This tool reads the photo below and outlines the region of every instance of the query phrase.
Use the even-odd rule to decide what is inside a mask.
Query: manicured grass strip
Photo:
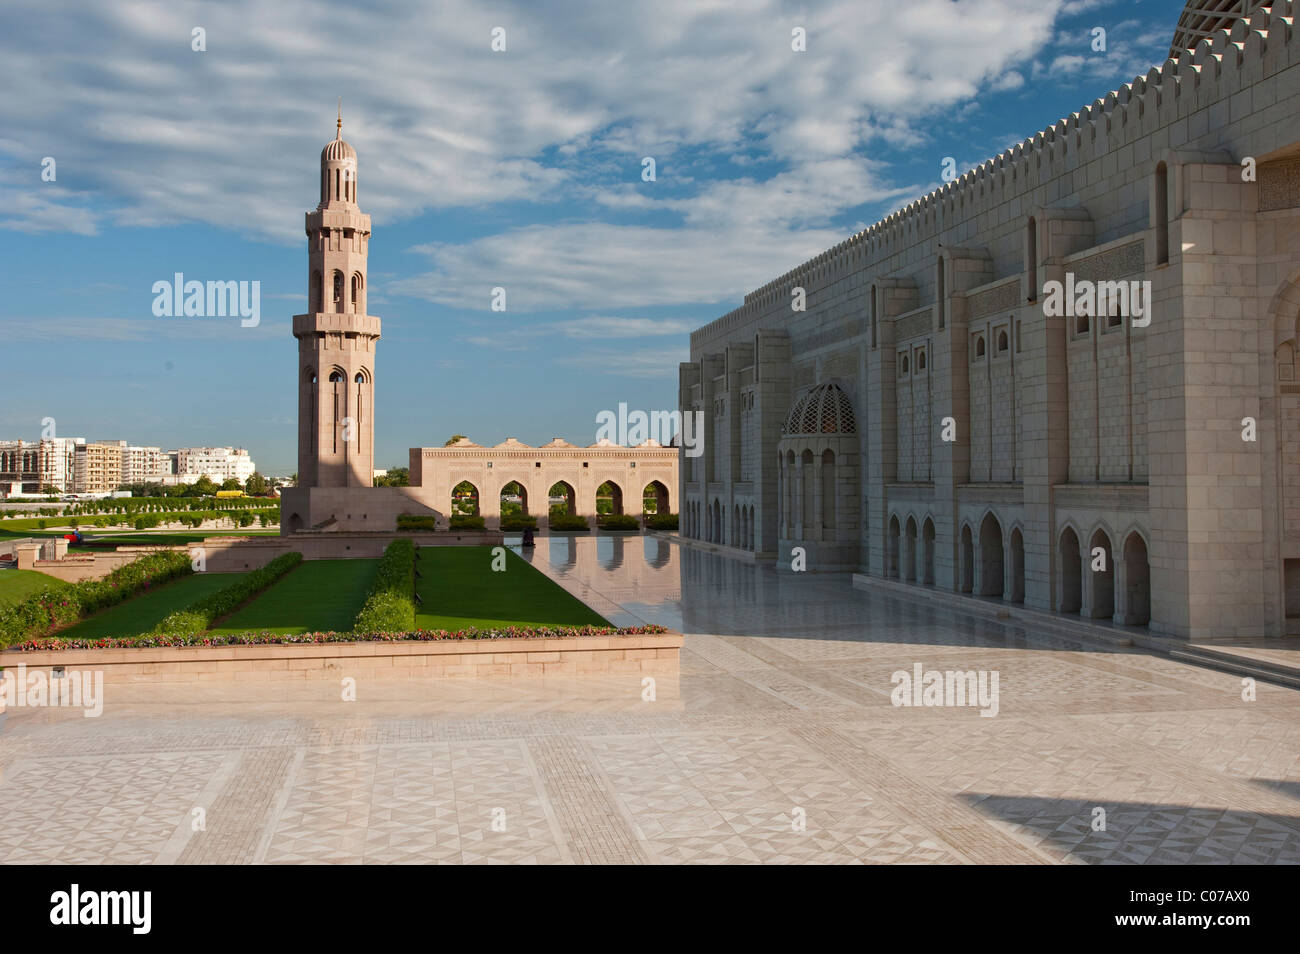
[[[55,626],[73,623],[107,608],[129,600],[145,590],[194,572],[186,552],[168,551],[149,553],[115,569],[103,578],[44,588],[24,599],[0,609],[0,647],[22,640],[45,635]]]
[[[192,603],[184,609],[172,612],[155,627],[155,632],[176,635],[191,635],[200,633],[209,628],[215,620],[233,611],[243,603],[265,589],[302,562],[302,555],[297,552],[290,552],[275,558],[261,568],[239,576],[227,586]]]
[[[346,631],[350,629],[377,572],[379,560],[318,560],[306,562],[248,604],[222,620],[210,631],[215,634],[227,634],[248,631],[268,631],[287,634],[331,630]]]
[[[362,633],[385,632],[397,632],[415,629],[414,564],[416,549],[412,540],[400,538],[389,545],[380,561],[368,596],[352,627],[353,631]]]
[[[418,552],[416,590],[421,600],[415,621],[420,629],[457,630],[472,628],[562,626],[610,626],[606,620],[511,551],[505,550],[506,567],[505,571],[492,571],[493,547],[447,547],[421,547]]]
[[[55,578],[39,572],[28,570],[6,569],[0,571],[0,607],[6,606],[19,602],[44,588],[59,588],[66,585]]]
[[[148,632],[171,613],[184,608],[234,583],[247,574],[241,573],[195,573],[170,583],[150,589],[139,596],[55,633],[51,638],[93,640],[108,637],[126,637]]]

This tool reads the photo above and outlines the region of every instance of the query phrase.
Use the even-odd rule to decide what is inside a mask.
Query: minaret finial
[[[338,115],[336,131],[336,140],[341,138],[341,129],[342,125],[341,116],[341,96],[338,101]]]

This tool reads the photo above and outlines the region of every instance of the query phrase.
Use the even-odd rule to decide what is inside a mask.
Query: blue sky
[[[344,135],[359,152],[359,202],[372,218],[368,308],[385,322],[376,362],[376,467],[406,463],[408,446],[439,444],[456,431],[481,442],[594,441],[598,410],[672,408],[690,330],[737,306],[745,294],[939,184],[944,156],[966,170],[1162,62],[1183,4],[1172,0],[851,0],[791,5],[768,0],[508,3],[287,2],[149,3],[7,0],[0,24],[0,258],[5,272],[0,317],[5,373],[0,439],[39,436],[42,418],[55,417],[59,435],[163,445],[233,444],[248,447],[264,474],[296,470],[294,314],[306,310],[305,212],[317,205],[319,149],[334,135],[336,97],[343,97]],[[261,281],[261,325],[246,329],[236,318],[155,318],[151,286],[178,271],[188,279]],[[507,288],[507,312],[489,310],[492,287]],[[56,159],[57,181],[41,181],[42,158]],[[807,52],[791,50],[793,28],[807,30]],[[655,157],[657,181],[641,181],[644,156]],[[505,28],[506,52],[489,49],[496,26]],[[1092,51],[1093,28],[1106,29],[1106,52]],[[206,52],[191,50],[193,28],[206,30]]]

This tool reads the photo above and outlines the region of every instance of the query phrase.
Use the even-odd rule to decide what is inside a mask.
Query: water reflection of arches
[[[597,536],[597,559],[603,569],[608,570],[615,570],[621,567],[624,563],[626,547],[626,539],[623,535],[610,535]]]
[[[671,544],[667,541],[655,536],[644,536],[643,540],[644,560],[650,566],[657,569],[667,566],[671,557]]]
[[[549,549],[549,560],[552,565],[567,568],[575,566],[577,561],[577,543],[574,537],[568,534],[558,534],[547,537]]]

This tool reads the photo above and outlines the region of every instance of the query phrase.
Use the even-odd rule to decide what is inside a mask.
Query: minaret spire
[[[341,129],[342,125],[341,116],[341,96],[338,101],[338,116],[336,128],[336,140],[341,139]]]

